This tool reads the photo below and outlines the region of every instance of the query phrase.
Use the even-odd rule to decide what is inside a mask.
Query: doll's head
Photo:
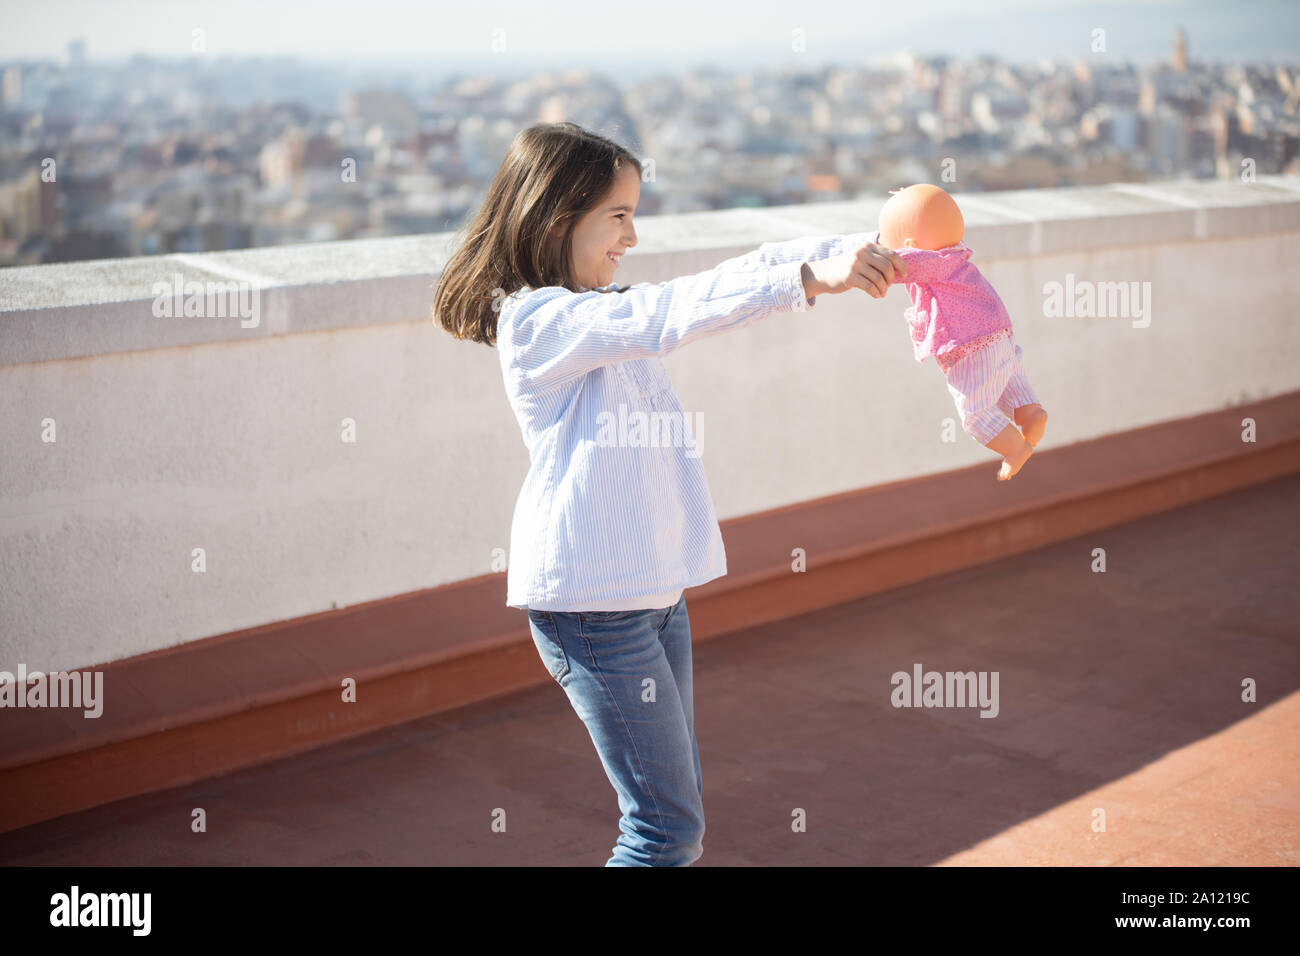
[[[893,250],[908,247],[929,250],[943,249],[958,244],[964,236],[964,220],[955,200],[942,188],[927,183],[907,187],[894,193],[883,207],[879,217],[880,243]]]

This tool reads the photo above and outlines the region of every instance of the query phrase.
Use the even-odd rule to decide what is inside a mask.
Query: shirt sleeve
[[[906,277],[895,274],[891,284],[917,285],[930,283],[953,272],[953,264],[948,258],[935,251],[912,248],[895,250],[906,266]]]
[[[572,292],[558,285],[529,291],[518,304],[509,306],[500,319],[509,326],[497,334],[504,364],[540,390],[571,381],[600,366],[640,358],[667,355],[693,340],[742,327],[778,311],[807,311],[815,302],[805,296],[800,259],[772,266],[761,265],[747,269],[715,269],[661,283],[640,283],[620,292]]]
[[[795,261],[817,261],[848,252],[867,242],[876,242],[877,232],[868,232],[823,236],[807,236],[787,241],[762,243],[756,250],[724,261],[716,268],[723,269],[750,269],[760,266],[774,266]]]

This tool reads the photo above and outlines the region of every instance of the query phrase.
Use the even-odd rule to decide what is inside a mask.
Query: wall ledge
[[[0,364],[18,364],[398,322],[429,321],[434,287],[458,234],[439,234],[279,246],[233,251],[110,259],[0,269]],[[979,193],[954,192],[963,206],[968,240],[980,262],[1172,242],[1215,241],[1266,233],[1300,231],[1300,177],[1274,175],[1249,183],[1218,180],[1183,180]],[[874,230],[883,199],[870,199],[645,217],[638,221],[639,244],[620,269],[620,282],[660,281],[704,270],[767,241]],[[170,287],[179,282],[228,287],[233,284],[256,305],[256,316],[240,319],[235,302],[224,316],[154,316],[155,283]]]

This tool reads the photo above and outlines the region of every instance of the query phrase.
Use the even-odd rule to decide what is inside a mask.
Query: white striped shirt
[[[645,442],[597,443],[602,424],[624,412],[686,418],[659,357],[700,338],[740,328],[780,311],[807,311],[816,301],[805,297],[800,266],[849,251],[874,237],[874,232],[770,242],[704,272],[662,283],[643,282],[618,292],[572,291],[561,287],[525,288],[501,301],[496,338],[506,391],[529,452],[530,466],[517,500],[512,523],[507,586],[507,606],[559,611],[638,609],[673,605],[684,590],[726,574],[726,555],[701,460],[686,441],[640,448]]]

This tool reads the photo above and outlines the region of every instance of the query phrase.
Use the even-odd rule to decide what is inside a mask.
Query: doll
[[[1044,434],[1047,415],[1026,377],[1007,310],[992,286],[969,260],[972,250],[963,242],[964,220],[956,203],[943,188],[920,183],[894,192],[882,209],[879,220],[879,243],[897,252],[906,265],[906,276],[892,280],[905,285],[914,305],[906,310],[916,361],[921,362],[931,354],[942,370],[965,432],[1003,458],[996,480],[1006,480],[1018,473]]]

